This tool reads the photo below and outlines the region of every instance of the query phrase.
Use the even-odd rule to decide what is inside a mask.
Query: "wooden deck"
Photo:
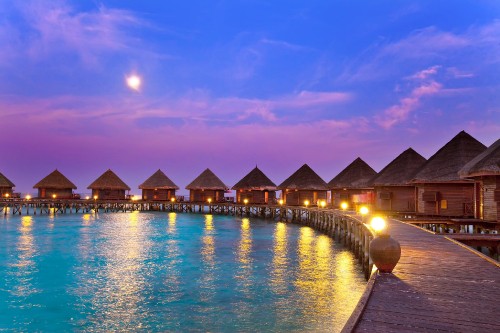
[[[500,266],[481,257],[467,249],[445,238],[398,221],[390,221],[390,234],[400,242],[402,249],[401,259],[392,274],[380,274],[376,277],[370,297],[354,332],[493,332],[500,333]]]

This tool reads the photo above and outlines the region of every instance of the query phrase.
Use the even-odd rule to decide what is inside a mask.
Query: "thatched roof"
[[[235,185],[232,188],[232,190],[238,190],[242,189],[246,190],[275,191],[277,187],[257,166],[251,171]]]
[[[130,187],[126,184],[112,171],[109,169],[105,172],[91,184],[86,188],[90,189],[113,190],[130,190]]]
[[[458,173],[468,162],[486,150],[486,147],[480,142],[464,131],[462,131],[439,150],[423,164],[422,168],[418,171],[414,177],[413,182],[417,183],[448,182],[453,182],[460,181]]]
[[[155,172],[155,173],[139,186],[139,189],[168,189],[166,190],[173,189],[177,190],[180,188],[171,180],[159,169],[159,170]]]
[[[7,188],[15,187],[15,184],[13,183],[6,177],[1,173],[0,174],[0,187],[9,187]]]
[[[327,184],[330,189],[341,188],[364,188],[369,187],[369,182],[377,173],[364,161],[358,157]]]
[[[230,189],[208,168],[204,171],[194,180],[185,188],[191,190],[225,190],[223,191]]]
[[[283,190],[287,189],[308,190],[327,190],[328,188],[326,182],[319,176],[306,164],[305,164],[278,186],[278,189]]]
[[[56,169],[51,173],[36,184],[35,184],[33,188],[41,188],[62,189],[77,189],[76,185],[74,184],[60,172]]]
[[[408,148],[391,162],[376,175],[369,183],[374,186],[404,185],[411,181],[416,172],[418,172],[420,168],[427,160],[411,148]]]
[[[486,150],[467,163],[459,172],[459,176],[463,178],[481,176],[485,176],[500,175],[500,139],[499,139],[494,143]]]

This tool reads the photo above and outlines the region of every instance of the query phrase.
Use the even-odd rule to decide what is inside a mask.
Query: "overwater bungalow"
[[[415,174],[427,160],[410,147],[393,160],[374,177],[370,182],[374,189],[375,197],[375,209],[379,211],[390,212],[416,212],[416,186],[413,184],[409,184]]]
[[[277,187],[257,166],[251,171],[236,184],[231,189],[236,191],[236,203],[262,204],[275,203]]]
[[[126,191],[130,191],[130,187],[121,180],[112,170],[109,169],[105,172],[91,184],[87,188],[92,190],[92,197],[99,200],[122,200],[126,199]]]
[[[12,197],[13,193],[13,189],[16,185],[12,182],[5,176],[1,173],[0,174],[0,196],[1,198],[5,198]]]
[[[283,203],[287,205],[316,205],[323,200],[326,204],[328,188],[326,182],[318,175],[306,164],[305,164],[278,186],[278,189],[282,191],[282,195]]]
[[[475,210],[475,218],[482,219],[486,221],[496,222],[500,223],[500,138],[486,150],[470,161],[460,170],[459,174],[462,179],[474,179],[476,200],[475,201],[478,205]]]
[[[358,157],[328,183],[328,187],[331,191],[332,202],[332,206],[336,208],[340,207],[342,203],[347,203],[350,209],[355,209],[360,205],[372,205],[374,202],[373,195],[373,187],[369,183],[372,178],[377,174],[375,170],[359,157]]]
[[[171,180],[159,169],[155,173],[139,186],[142,191],[142,200],[149,200],[168,201],[175,197],[175,191],[180,188]]]
[[[422,165],[421,169],[416,173],[412,182],[417,188],[417,211],[419,214],[451,217],[472,217],[478,214],[474,211],[474,207],[479,207],[479,203],[475,203],[474,186],[474,181],[467,179],[461,179],[458,172],[471,160],[486,150],[486,147],[480,142],[464,131],[462,131],[440,149]]]
[[[38,198],[44,199],[46,198],[69,199],[73,199],[73,190],[77,189],[76,185],[69,180],[69,179],[56,169],[51,173],[36,184],[35,184],[33,188],[38,189]]]
[[[190,202],[205,202],[209,201],[214,202],[220,202],[224,201],[224,192],[230,189],[225,185],[211,170],[207,168],[194,180],[186,187],[190,192]]]

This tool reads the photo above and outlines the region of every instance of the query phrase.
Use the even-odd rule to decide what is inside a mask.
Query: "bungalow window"
[[[441,209],[447,209],[447,200],[441,200]]]

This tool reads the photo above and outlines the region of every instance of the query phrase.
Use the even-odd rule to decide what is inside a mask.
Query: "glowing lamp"
[[[309,200],[305,200],[304,203],[306,207],[310,204],[310,201]]]
[[[348,203],[346,202],[342,202],[340,206],[342,210],[343,210],[345,211],[348,207]]]
[[[85,199],[88,200],[91,198],[88,196],[86,196]]]
[[[208,198],[207,201],[209,204],[213,201],[212,200],[211,198]]]
[[[174,198],[173,196],[170,200],[171,202],[175,202],[176,200],[175,196]]]
[[[320,202],[320,206],[323,208],[325,208],[326,204],[326,203],[324,200]]]
[[[30,195],[26,195],[25,199],[26,197],[26,200],[30,200],[31,198],[31,196]]]
[[[249,200],[248,202],[248,199],[244,199],[243,201],[245,205],[248,204]]]
[[[364,206],[362,206],[359,211],[361,215],[366,215],[370,212],[369,211],[368,207]]]
[[[56,194],[53,194],[52,197],[54,200],[56,198]]]
[[[92,198],[95,200],[99,199],[98,198],[98,196],[96,195]]]
[[[378,234],[382,233],[387,227],[387,224],[384,218],[378,216],[371,218],[370,224],[371,228]]]
[[[280,199],[282,200],[279,200],[279,204],[282,205],[284,204],[284,200]]]
[[[9,198],[10,194],[8,193],[6,193],[5,196],[7,198]]]

